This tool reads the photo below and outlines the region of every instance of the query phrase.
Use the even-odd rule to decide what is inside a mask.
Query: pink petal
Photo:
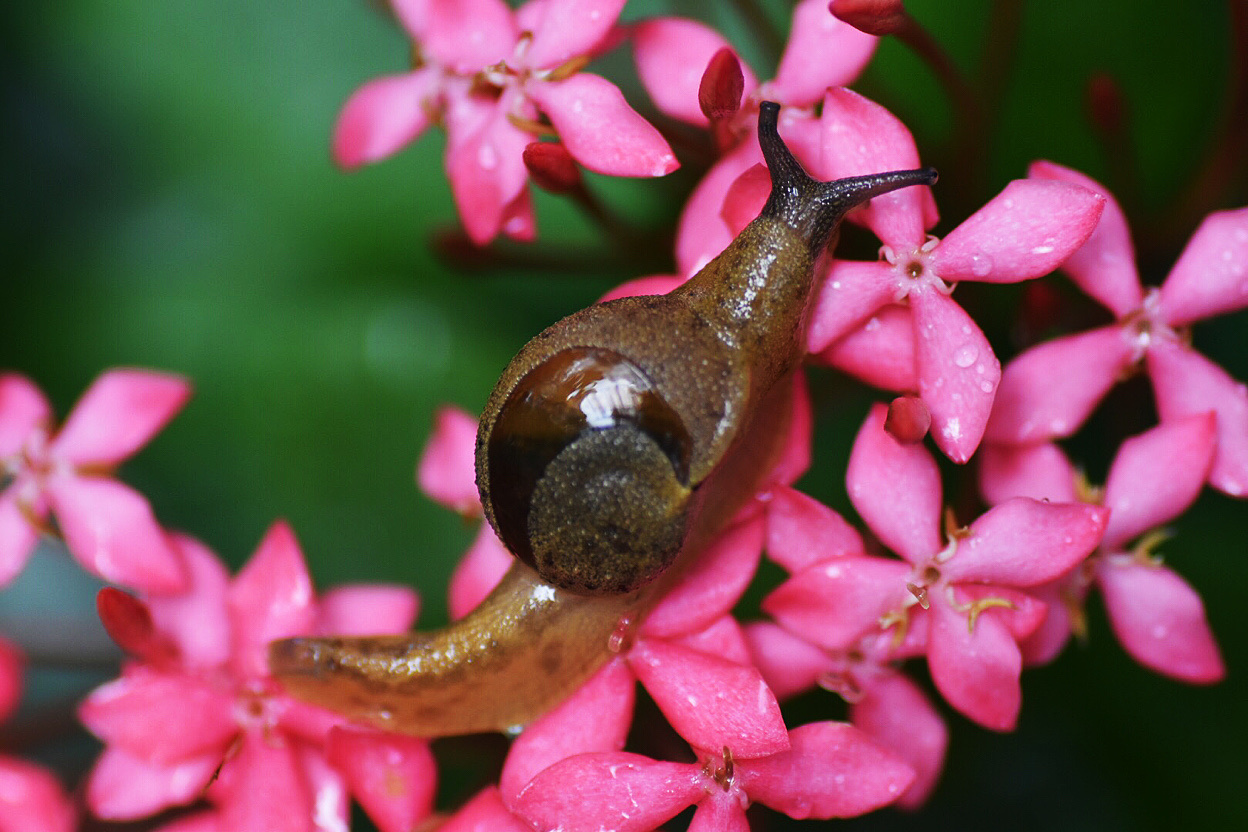
[[[1183,681],[1204,684],[1220,681],[1225,676],[1225,669],[1215,640],[1210,630],[1203,604],[1197,592],[1179,576],[1167,567],[1147,565],[1121,558],[1106,558],[1098,563],[1097,576],[1114,631],[1125,649],[1140,663],[1158,672]]]
[[[330,731],[326,752],[327,761],[341,773],[351,793],[382,832],[409,832],[432,812],[437,773],[434,759],[425,740],[372,730],[340,727]]]
[[[530,826],[511,813],[503,803],[496,787],[490,785],[470,800],[458,811],[438,827],[438,832],[532,832]]]
[[[32,432],[41,425],[47,426],[51,419],[51,408],[38,388],[25,377],[10,373],[0,374],[0,458],[10,457],[20,451]]]
[[[1248,207],[1236,210],[1216,212],[1207,216],[1198,228],[1161,288],[1162,307],[1167,323],[1176,327],[1202,319],[1248,307]]]
[[[676,260],[681,274],[687,276],[694,274],[723,251],[732,240],[732,236],[722,216],[722,209],[729,189],[742,173],[763,159],[756,140],[751,138],[744,141],[714,164],[687,200],[678,223],[676,246]]]
[[[417,482],[422,491],[436,502],[464,515],[479,515],[481,510],[475,477],[475,449],[478,420],[463,409],[442,405],[435,413],[433,429],[419,460],[417,468]]]
[[[698,92],[702,77],[711,59],[720,49],[731,46],[716,30],[696,20],[668,17],[640,22],[633,31],[634,58],[639,78],[656,107],[664,114],[696,126],[706,126],[708,122],[699,105]],[[755,89],[758,83],[749,67],[742,61],[741,66],[746,94]]]
[[[1142,306],[1143,297],[1135,262],[1134,251],[1126,219],[1118,203],[1101,184],[1074,170],[1046,161],[1037,161],[1028,168],[1028,176],[1034,179],[1058,180],[1080,185],[1105,197],[1105,206],[1098,225],[1088,240],[1067,259],[1062,268],[1085,292],[1112,311],[1119,318]]]
[[[896,298],[897,291],[891,265],[883,262],[866,262],[834,260],[830,270],[817,292],[811,311],[807,340],[808,352],[820,352],[837,340],[847,335]]]
[[[185,593],[149,597],[146,602],[157,632],[170,636],[178,646],[182,663],[189,668],[214,668],[225,663],[230,655],[230,624],[226,609],[226,598],[230,577],[224,565],[204,544],[185,535],[173,532],[169,538],[182,557],[189,576],[189,588]]]
[[[293,738],[300,739],[313,746],[320,748],[327,743],[329,734],[334,728],[342,726],[346,721],[342,715],[321,707],[296,700],[286,695],[270,694],[267,698],[265,709],[266,719],[274,719],[277,729]]]
[[[536,219],[529,190],[523,188],[512,201],[504,207],[500,229],[505,236],[515,241],[527,243],[535,240],[537,234]]]
[[[0,638],[0,723],[7,719],[17,706],[21,698],[24,660],[20,650],[7,640]]]
[[[917,776],[897,802],[902,808],[915,809],[922,805],[931,794],[942,770],[949,739],[948,728],[931,703],[915,683],[901,673],[888,673],[877,678],[864,698],[851,706],[851,722],[882,746],[897,754],[909,764]]]
[[[764,165],[756,164],[742,173],[730,186],[721,209],[721,215],[731,235],[736,236],[751,222],[760,215],[771,192],[771,175]]]
[[[1050,443],[1023,446],[995,445],[986,442],[979,451],[980,475],[980,489],[989,504],[999,504],[1013,497],[1029,497],[1036,500],[1049,500],[1055,502],[1075,502],[1078,498],[1075,492],[1077,472],[1060,448]]]
[[[499,787],[505,803],[515,808],[517,796],[537,774],[558,762],[574,755],[592,752],[617,752],[623,749],[632,720],[636,681],[624,661],[617,659],[610,662],[557,708],[528,726],[512,745],[499,780]]]
[[[873,406],[854,442],[846,474],[848,492],[855,509],[886,546],[913,563],[921,563],[940,549],[939,526],[942,508],[940,475],[932,456],[921,445],[901,445],[882,429],[887,407],[878,404]]]
[[[634,279],[621,284],[608,292],[600,298],[598,302],[603,303],[625,297],[667,294],[683,283],[683,279],[677,276],[665,275],[657,275]]]
[[[654,761],[640,755],[621,752],[601,752],[578,755],[564,760],[540,772],[516,797],[514,811],[540,832],[598,832],[604,828],[620,832],[649,832],[704,796],[697,767],[690,765]]]
[[[1187,347],[1163,342],[1154,345],[1147,353],[1147,367],[1153,384],[1157,407],[1162,420],[1167,421],[1212,410],[1217,410],[1217,449],[1209,477],[1209,484],[1231,496],[1248,496],[1248,388],[1234,380],[1219,367]]]
[[[108,744],[119,746],[149,761],[169,764],[193,757],[223,753],[238,729],[233,713],[234,701],[230,694],[192,676],[155,672],[142,665],[133,665],[121,677],[94,690],[79,707],[79,717],[86,727]]]
[[[750,652],[745,640],[742,628],[731,614],[725,614],[714,622],[702,629],[676,638],[673,642],[713,656],[716,656],[738,664],[751,664],[752,660]]]
[[[452,620],[461,618],[477,606],[491,592],[514,562],[514,558],[498,538],[489,523],[482,523],[474,542],[454,570],[448,586],[448,610]]]
[[[735,758],[744,759],[772,754],[788,748],[788,740],[778,704],[757,670],[659,640],[648,639],[638,643],[629,654],[629,664],[670,723],[695,749],[716,750],[728,747]]]
[[[156,593],[176,592],[185,588],[187,579],[183,563],[154,517],[146,499],[137,492],[111,478],[86,476],[65,476],[52,479],[48,485],[48,493],[69,550],[87,569],[105,580]]]
[[[726,789],[714,788],[697,806],[686,832],[750,832],[750,828],[746,815],[744,801],[741,795],[731,788]]]
[[[238,754],[226,763],[214,792],[225,794],[216,801],[220,807],[222,827],[233,832],[314,832],[312,796],[308,782],[298,764],[294,748],[277,735],[262,736],[258,731],[244,733],[244,739]]]
[[[956,611],[945,600],[931,604],[931,631],[929,639],[928,660],[933,680],[949,704],[971,719],[987,728],[1002,731],[1013,730],[1021,703],[1020,685],[1021,656],[1014,637],[991,608],[976,617],[973,629],[968,629],[968,613]]]
[[[837,558],[797,573],[765,598],[762,605],[764,611],[789,630],[826,649],[848,649],[865,633],[878,628],[881,617],[901,604],[906,595],[904,587],[912,568],[903,561],[864,556]]]
[[[823,0],[801,0],[794,10],[789,40],[777,69],[775,80],[767,88],[784,104],[799,106],[811,105],[819,101],[828,87],[847,85],[856,79],[869,61],[874,51],[878,39],[865,34],[832,16]]]
[[[407,587],[387,584],[353,584],[335,588],[322,596],[319,607],[318,631],[326,635],[363,636],[400,633],[411,629],[419,610],[419,598],[415,591]]]
[[[1086,591],[1086,583],[1079,569],[1071,574],[1048,584],[1029,589],[1029,593],[1047,608],[1044,619],[1036,630],[1019,643],[1024,662],[1028,666],[1044,665],[1054,660],[1062,651],[1074,631],[1074,614],[1081,614]]]
[[[1104,533],[1110,512],[1106,508],[1079,503],[1046,503],[1018,496],[995,506],[971,524],[968,536],[960,539],[953,555],[939,566],[942,574],[949,581],[970,581],[1020,587],[1034,586],[1054,579],[1067,572],[1097,548]]]
[[[764,490],[776,486],[786,486],[800,479],[810,468],[812,457],[813,410],[805,374],[800,369],[794,372],[791,415],[787,439],[778,459],[764,480]]]
[[[421,41],[425,40],[430,0],[389,0],[388,5],[412,40]]]
[[[573,57],[590,54],[605,38],[615,23],[624,5],[624,0],[546,0],[542,9],[542,19],[533,29],[534,37],[524,58],[526,65],[535,68],[556,68]]]
[[[912,315],[908,307],[890,304],[881,308],[863,324],[834,342],[815,357],[816,362],[825,363],[876,387],[899,392],[918,390],[918,381],[916,373],[915,339]]]
[[[1000,364],[979,327],[956,302],[929,284],[910,294],[916,337],[916,354],[919,391],[932,416],[932,437],[939,448],[955,462],[965,463],[978,446],[989,418],[1001,373]]]
[[[518,35],[514,25],[512,12],[502,0],[428,0],[426,32],[422,45],[429,55],[458,74],[471,75],[510,56],[513,51]]]
[[[821,121],[821,155],[816,175],[825,180],[920,167],[919,155],[912,136],[903,123],[883,107],[850,90],[838,88],[827,90]],[[872,199],[861,215],[861,220],[887,245],[899,250],[914,250],[923,244],[925,236],[925,204],[931,200],[930,187],[906,187]]]
[[[1122,443],[1108,476],[1103,504],[1112,510],[1102,546],[1108,550],[1119,550],[1141,533],[1169,522],[1186,510],[1199,495],[1213,460],[1217,426],[1215,414],[1211,412],[1167,421],[1144,433],[1127,439]]]
[[[16,758],[4,756],[0,758],[0,824],[6,832],[72,832],[77,826],[76,810],[57,778],[50,772],[34,764]]]
[[[506,94],[497,101],[479,96],[459,96],[447,107],[446,118],[448,135],[445,165],[459,215],[470,238],[476,245],[485,245],[501,231],[507,209],[524,189],[528,174],[522,159],[523,150],[532,140],[532,136],[513,125],[507,117],[514,94]]]
[[[189,803],[202,796],[220,762],[220,755],[210,755],[174,764],[152,763],[116,747],[105,748],[96,761],[86,781],[85,801],[92,814],[106,821],[123,821],[139,819],[173,806]]]
[[[4,586],[14,579],[24,568],[38,541],[38,535],[28,519],[18,507],[16,499],[16,487],[12,486],[0,493],[0,587]]]
[[[297,760],[308,786],[311,797],[313,821],[317,832],[347,832],[350,812],[350,800],[344,780],[326,761],[321,750],[302,745],[298,750]]]
[[[664,176],[680,166],[669,146],[656,129],[630,107],[617,87],[605,79],[589,73],[580,73],[562,81],[529,85],[530,96],[547,115],[572,156],[588,169],[605,175],[622,176]]]
[[[974,583],[961,583],[953,591],[958,611],[966,613],[968,623],[975,614],[968,605],[982,604],[985,600],[994,605],[981,609],[981,616],[989,611],[994,620],[999,621],[1017,642],[1031,637],[1039,629],[1047,615],[1046,604],[1027,592],[1005,586]]]
[[[1131,347],[1117,325],[1057,339],[1035,346],[1018,356],[1005,368],[985,437],[990,442],[1025,444],[1068,436],[1080,427],[1107,392],[1132,362]]]
[[[824,560],[862,553],[863,545],[861,537],[856,530],[835,511],[814,499],[791,488],[779,487],[772,492],[766,514],[766,551],[769,558],[792,573]]]
[[[53,442],[53,450],[74,464],[82,466],[116,465],[146,444],[184,405],[191,392],[190,384],[183,377],[138,370],[111,370],[97,378],[79,400]]]
[[[1078,185],[1055,180],[1030,179],[1013,181],[998,195],[946,236],[932,253],[930,268],[946,280],[975,280],[996,283],[1011,283],[1043,275],[1052,271],[1084,243],[1096,228],[1105,203],[1105,197]]]
[[[879,746],[863,732],[847,723],[817,722],[799,727],[790,732],[791,749],[762,759],[739,763],[742,785],[752,798],[796,819],[813,818],[854,817],[893,802],[914,780],[914,771],[903,759]]]
[[[659,604],[645,619],[638,634],[646,637],[670,637],[702,629],[729,611],[737,602],[755,574],[762,551],[764,526],[761,517],[726,530],[681,576]]]
[[[334,128],[332,140],[332,153],[335,163],[346,169],[351,169],[386,158],[410,143],[429,126],[432,113],[437,109],[440,92],[440,67],[427,66],[411,72],[380,77],[369,81],[355,91],[343,107]]]
[[[745,635],[754,663],[779,701],[810,690],[831,667],[831,659],[824,650],[770,622],[753,622],[745,628]]]
[[[255,553],[238,574],[229,590],[228,603],[234,646],[232,661],[238,674],[244,676],[267,677],[267,648],[270,641],[308,633],[313,626],[316,613],[312,584],[300,548],[292,530],[285,521],[278,521],[270,528]]]
[[[206,811],[193,814],[180,815],[177,819],[160,827],[158,832],[223,832],[218,815],[215,811]]]
[[[169,764],[152,763],[114,746],[104,750],[91,772],[86,786],[86,803],[94,815],[104,820],[121,821],[140,819],[172,806],[184,805],[201,798],[221,762],[221,753],[210,754]]]

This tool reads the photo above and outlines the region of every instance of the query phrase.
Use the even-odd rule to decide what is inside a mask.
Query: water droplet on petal
[[[993,392],[995,388],[995,384],[990,381],[985,380],[980,383],[980,388],[982,392],[987,394]]]
[[[498,162],[497,154],[494,148],[491,144],[485,143],[480,146],[478,150],[478,163],[482,169],[491,170],[497,166]]]
[[[992,260],[989,256],[982,254],[973,254],[971,257],[971,263],[970,267],[971,273],[977,277],[986,277],[993,271],[994,265]]]
[[[953,358],[954,364],[960,368],[968,368],[972,366],[978,357],[978,348],[971,344],[967,344],[958,348],[955,352]]]

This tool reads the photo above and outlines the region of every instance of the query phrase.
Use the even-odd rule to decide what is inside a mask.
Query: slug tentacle
[[[934,168],[928,167],[913,170],[895,171],[823,182],[811,178],[778,135],[779,106],[772,102],[761,102],[759,117],[759,142],[772,179],[772,190],[760,216],[782,221],[807,240],[813,252],[821,251],[827,244],[832,233],[848,211],[872,198],[897,189],[914,185],[933,185],[939,176]]]
[[[371,638],[303,638],[273,643],[269,669],[293,695],[387,729],[431,737],[511,728],[528,722],[558,704],[609,658],[611,640],[621,621],[638,622],[762,486],[783,449],[791,421],[794,371],[803,357],[805,319],[814,287],[814,265],[849,209],[889,190],[936,181],[930,167],[819,183],[805,172],[777,134],[778,104],[761,104],[758,136],[774,182],[766,207],[717,258],[668,296],[624,298],[582,309],[533,338],[507,366],[483,410],[476,446],[477,482],[486,518],[518,560],[495,591],[466,618],[433,632]]]

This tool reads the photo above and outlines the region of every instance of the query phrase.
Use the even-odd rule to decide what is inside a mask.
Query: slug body
[[[366,638],[301,638],[275,642],[269,655],[272,674],[295,696],[389,730],[430,737],[507,729],[524,725],[560,702],[607,660],[622,634],[641,617],[752,496],[785,441],[791,404],[791,374],[803,355],[804,327],[816,265],[848,210],[883,192],[936,181],[933,169],[887,173],[821,183],[810,178],[777,135],[778,104],[761,104],[758,136],[774,185],[763,212],[710,264],[669,295],[622,298],[576,312],[532,339],[510,363],[485,406],[476,443],[477,480],[487,518],[517,560],[497,588],[466,618],[431,632]]]

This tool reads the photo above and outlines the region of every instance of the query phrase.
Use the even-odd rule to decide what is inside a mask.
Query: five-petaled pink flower
[[[334,156],[347,168],[384,158],[418,136],[437,116],[443,119],[449,136],[445,162],[455,201],[469,236],[478,244],[485,244],[501,231],[518,239],[532,239],[535,224],[526,184],[529,176],[522,157],[525,147],[545,133],[554,133],[576,161],[595,172],[616,176],[665,176],[679,165],[659,132],[629,106],[616,86],[600,76],[580,70],[610,44],[624,0],[531,0],[513,12],[502,0],[411,0],[395,5],[419,52],[418,67],[410,73],[376,79],[361,87],[345,105],[334,134]]]
[[[985,446],[981,462],[981,484],[986,497],[994,503],[1019,495],[1058,501],[1088,500],[1111,509],[1102,544],[1084,567],[1038,590],[1038,595],[1050,602],[1045,624],[1022,647],[1029,663],[1044,663],[1057,656],[1072,632],[1082,630],[1082,607],[1092,584],[1101,591],[1113,630],[1124,647],[1137,661],[1156,671],[1184,681],[1199,683],[1218,682],[1226,672],[1198,593],[1154,554],[1160,527],[1182,514],[1197,498],[1215,457],[1216,421],[1213,412],[1174,419],[1124,441],[1112,465],[1103,492],[1080,486],[1081,478],[1061,450],[1051,442],[1028,446]]]
[[[982,725],[1002,731],[1013,727],[1019,710],[1021,657],[1017,641],[1031,634],[1042,622],[1044,606],[1021,590],[1053,580],[1081,562],[1099,544],[1109,512],[1106,508],[1077,504],[1045,503],[1026,498],[1012,499],[988,511],[968,527],[947,530],[947,543],[940,544],[941,498],[940,476],[934,459],[920,444],[901,445],[883,429],[886,407],[874,406],[855,441],[846,475],[850,498],[861,517],[885,545],[902,556],[904,561],[868,556],[845,556],[815,563],[796,574],[764,600],[764,609],[785,628],[826,649],[846,649],[868,632],[894,627],[899,644],[920,615],[927,619],[926,655],[935,685],[953,706]]]
[[[919,393],[931,414],[934,441],[954,462],[966,462],[978,446],[991,412],[1001,372],[999,362],[981,329],[950,296],[956,281],[1016,282],[1048,274],[1092,234],[1105,201],[1099,194],[1073,183],[1031,179],[1011,182],[1000,194],[940,240],[924,233],[936,220],[925,188],[906,188],[873,199],[859,217],[884,243],[880,262],[833,261],[811,315],[809,351],[819,353],[864,324],[889,304],[908,303],[913,331],[914,371],[912,390]],[[822,111],[822,156],[813,171],[822,180],[918,166],[918,153],[908,129],[884,108],[846,89],[829,90]]]
[[[108,745],[91,773],[86,790],[87,804],[98,817],[116,820],[138,818],[206,796],[218,808],[221,829],[290,832],[345,828],[347,790],[351,789],[374,816],[404,823],[422,817],[431,809],[434,769],[426,747],[393,746],[389,735],[340,729],[342,718],[284,696],[267,673],[266,654],[269,641],[294,635],[385,633],[405,630],[415,616],[417,600],[411,589],[388,586],[345,586],[316,599],[299,547],[288,525],[278,522],[269,531],[250,561],[232,581],[220,561],[202,544],[177,534],[173,538],[183,553],[193,582],[187,594],[138,599],[108,588],[100,594],[101,617],[115,639],[135,658],[124,666],[121,677],[95,690],[80,707],[81,720]],[[383,824],[387,832],[411,826]]]
[[[190,393],[190,385],[180,377],[126,368],[104,373],[89,387],[59,430],[53,430],[51,406],[29,380],[16,374],[0,375],[0,528],[0,586],[21,572],[51,512],[71,554],[87,569],[105,580],[152,592],[177,592],[187,584],[181,560],[142,495],[111,477],[111,472],[151,439],[184,404]]]
[[[1248,496],[1248,389],[1190,347],[1187,328],[1196,321],[1248,307],[1248,208],[1212,213],[1201,223],[1160,288],[1146,290],[1140,283],[1126,219],[1116,202],[1100,184],[1079,173],[1048,162],[1036,162],[1029,173],[1035,182],[1072,182],[1106,195],[1106,207],[1094,235],[1062,267],[1084,291],[1115,314],[1114,324],[1045,342],[1026,351],[1007,366],[986,435],[988,443],[1027,444],[1068,436],[1078,429],[1114,383],[1142,365],[1152,382],[1158,413],[1163,421],[1213,410],[1217,412],[1218,441],[1208,483],[1231,496]]]

